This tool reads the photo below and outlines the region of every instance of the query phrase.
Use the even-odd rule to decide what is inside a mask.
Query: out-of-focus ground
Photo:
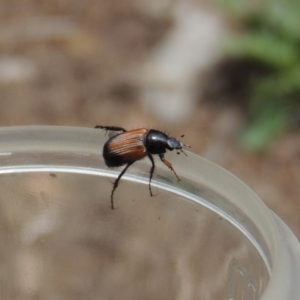
[[[162,128],[177,137],[184,133],[184,141],[192,146],[192,151],[224,167],[249,185],[274,212],[279,215],[299,238],[300,234],[300,187],[300,130],[289,132],[275,140],[264,154],[245,153],[237,143],[237,137],[244,122],[244,114],[239,105],[229,102],[225,105],[210,103],[197,96],[206,70],[218,59],[222,45],[222,39],[226,33],[226,24],[230,23],[218,9],[200,1],[189,1],[191,6],[177,8],[173,1],[140,1],[127,0],[69,1],[48,1],[44,2],[23,1],[0,1],[0,126],[31,125],[59,125],[92,127],[96,125],[117,125],[127,128],[145,126]],[[183,39],[183,44],[176,44],[178,36],[191,26],[193,20],[198,30],[194,38],[204,38],[193,45],[187,35]],[[177,88],[180,94],[178,102],[168,102],[170,94],[175,100]],[[179,70],[184,83],[181,88],[177,77]],[[154,73],[164,64],[163,75]],[[182,52],[186,53],[182,63],[178,56]],[[185,22],[182,12],[186,9],[186,18],[192,22]],[[181,66],[186,61],[193,71]],[[172,47],[178,51],[172,54],[168,52]],[[185,49],[185,44],[191,43],[191,49]],[[190,85],[196,93],[189,93]],[[163,89],[164,97],[156,89]],[[174,60],[165,63],[166,57]],[[169,71],[170,64],[174,70]]]

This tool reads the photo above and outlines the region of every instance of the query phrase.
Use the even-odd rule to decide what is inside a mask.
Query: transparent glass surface
[[[187,157],[169,152],[166,156],[182,180],[178,182],[174,175],[157,158],[152,187],[155,197],[149,195],[148,182],[151,163],[147,159],[134,163],[122,179],[115,193],[115,210],[110,209],[110,197],[112,183],[123,168],[109,169],[105,166],[102,156],[102,148],[107,138],[102,130],[84,128],[31,126],[2,128],[0,134],[0,299],[118,299],[145,300],[149,299],[254,300],[300,299],[298,284],[300,273],[299,261],[300,257],[299,243],[278,217],[274,216],[248,187],[227,172],[211,163],[191,153]]]

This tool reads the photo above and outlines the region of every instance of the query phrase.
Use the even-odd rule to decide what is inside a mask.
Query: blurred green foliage
[[[238,20],[242,27],[241,34],[229,40],[227,46],[230,55],[239,59],[249,59],[268,68],[270,71],[252,79],[250,86],[249,120],[248,124],[242,133],[241,139],[243,146],[247,149],[258,151],[264,150],[266,147],[278,134],[291,127],[300,103],[300,0],[272,0],[255,2],[251,1],[233,0],[222,1]]]

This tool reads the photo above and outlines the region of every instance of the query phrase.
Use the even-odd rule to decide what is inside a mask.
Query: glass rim
[[[266,263],[271,275],[269,284],[266,290],[261,299],[271,299],[268,294],[273,295],[273,289],[279,290],[278,283],[283,274],[290,277],[287,261],[293,261],[298,258],[298,268],[295,272],[300,275],[300,244],[288,228],[284,229],[288,235],[287,239],[293,239],[295,249],[290,249],[282,235],[282,223],[266,206],[249,187],[236,177],[217,165],[187,150],[188,157],[178,156],[174,153],[167,153],[181,178],[197,181],[208,190],[213,191],[227,199],[252,220],[259,231],[269,251]],[[118,172],[109,170],[104,166],[102,155],[102,147],[108,138],[102,130],[84,127],[54,126],[17,126],[0,128],[0,173],[9,170],[13,165],[15,171],[17,167],[26,166],[29,161],[25,159],[14,162],[14,156],[26,154],[30,155],[35,152],[64,154],[64,158],[70,155],[76,157],[78,164],[74,168],[87,168],[91,171],[98,169],[104,170],[106,176],[115,177]],[[134,165],[123,178],[148,183],[148,178],[134,172],[142,166],[149,168],[148,162],[142,160],[142,164]],[[80,158],[90,155],[95,156],[99,162],[94,165],[80,165]],[[165,188],[172,188],[174,192],[179,193],[181,188],[175,180],[171,179],[166,184]],[[165,167],[157,163],[157,173],[166,173]],[[41,167],[49,162],[37,161],[36,165]],[[156,178],[152,181],[155,186],[160,179]],[[229,210],[228,220],[234,217]],[[214,205],[223,205],[218,200]],[[225,207],[219,207],[222,211]]]

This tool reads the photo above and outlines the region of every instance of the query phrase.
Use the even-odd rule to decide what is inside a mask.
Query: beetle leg
[[[113,189],[111,193],[111,209],[114,209],[114,203],[113,199],[114,193],[116,189],[118,186],[119,182],[121,178],[127,170],[129,167],[129,166],[133,164],[133,162],[129,162],[123,170],[119,175],[116,180],[115,180],[113,185]]]
[[[159,154],[159,156],[162,162],[170,169],[171,169],[177,178],[179,182],[181,180],[178,176],[174,169],[173,168],[171,163],[164,158],[164,154]]]
[[[126,132],[126,130],[124,128],[115,126],[106,126],[96,125],[95,128],[99,129],[103,129],[107,131],[119,131]]]
[[[149,184],[149,188],[150,194],[152,197],[153,195],[151,188],[151,182],[155,168],[155,165],[154,160],[151,154],[149,153],[148,152],[148,156],[152,164],[152,166],[150,170]]]

